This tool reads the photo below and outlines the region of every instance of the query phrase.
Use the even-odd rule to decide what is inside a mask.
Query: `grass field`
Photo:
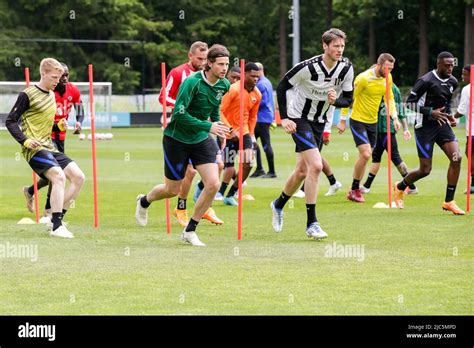
[[[386,202],[386,169],[381,170],[364,205],[346,201],[345,194],[350,184],[356,152],[350,133],[332,135],[332,143],[322,151],[333,167],[336,177],[345,186],[336,196],[323,197],[330,184],[322,177],[317,211],[318,217],[329,238],[321,242],[307,239],[304,230],[306,217],[303,199],[294,199],[287,204],[283,232],[277,235],[272,229],[269,202],[279,194],[295,162],[293,141],[279,128],[272,133],[278,179],[250,179],[245,192],[253,195],[257,200],[244,202],[243,240],[237,242],[237,209],[215,202],[215,210],[225,221],[224,226],[215,226],[205,221],[200,223],[198,233],[208,248],[190,247],[179,240],[180,228],[174,219],[172,234],[167,236],[165,226],[165,204],[158,202],[150,207],[148,227],[138,227],[134,220],[135,197],[163,179],[163,165],[160,129],[113,129],[114,140],[98,142],[98,160],[100,229],[93,229],[92,168],[89,140],[81,142],[70,133],[65,150],[85,172],[88,181],[74,206],[65,218],[76,238],[72,240],[50,238],[43,225],[18,225],[17,220],[34,216],[26,211],[22,187],[31,181],[31,169],[18,153],[19,147],[5,130],[0,132],[1,160],[0,247],[26,245],[37,247],[38,258],[3,256],[0,260],[0,314],[68,315],[77,314],[192,314],[346,315],[369,314],[394,315],[448,314],[473,314],[473,242],[474,222],[473,213],[458,217],[442,211],[446,180],[447,159],[436,149],[432,174],[418,183],[420,194],[406,198],[404,210],[372,209],[375,202]],[[402,156],[410,169],[418,165],[414,140],[408,143],[399,140]],[[328,248],[354,245],[364,252],[356,257],[328,257]],[[466,162],[464,158],[463,169],[456,196],[459,206],[465,207]],[[458,134],[464,151],[464,132],[458,129]],[[40,200],[42,207],[46,191],[41,191]],[[194,205],[190,196],[189,209]]]

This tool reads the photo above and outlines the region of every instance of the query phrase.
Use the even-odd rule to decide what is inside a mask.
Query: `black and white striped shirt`
[[[330,106],[327,98],[328,90],[332,88],[336,91],[338,99],[343,92],[353,92],[354,69],[348,58],[344,58],[336,63],[332,69],[328,69],[323,61],[323,55],[319,55],[299,63],[294,66],[285,76],[281,82],[277,91],[280,110],[280,114],[282,118],[303,118],[310,121],[323,123],[326,122],[326,114]],[[350,105],[338,105],[336,101],[335,107],[347,107]],[[350,98],[352,101],[352,93]]]

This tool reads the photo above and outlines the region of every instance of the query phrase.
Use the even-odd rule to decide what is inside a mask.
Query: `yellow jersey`
[[[385,77],[377,77],[375,73],[375,68],[371,68],[363,72],[357,76],[354,82],[354,101],[352,111],[350,118],[363,123],[372,124],[377,123],[379,108],[382,100],[385,100],[385,94],[386,90],[385,81]],[[393,91],[392,90],[392,75],[389,73],[389,82],[390,98],[389,102],[391,115],[396,115],[396,110]]]

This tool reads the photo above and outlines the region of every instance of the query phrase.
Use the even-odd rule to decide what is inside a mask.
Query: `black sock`
[[[402,191],[404,191],[408,185],[405,181],[405,179],[402,180],[402,181],[398,183],[397,188]]]
[[[453,200],[454,198],[456,187],[456,185],[449,185],[448,183],[447,187],[446,192],[445,202],[449,202]]]
[[[183,198],[178,197],[177,209],[180,210],[186,210],[186,199],[181,199]]]
[[[315,208],[316,204],[306,204],[307,220],[307,227],[314,222],[317,222]]]
[[[143,208],[147,208],[149,207],[151,203],[147,201],[146,196],[145,194],[140,200],[140,203]]]
[[[35,195],[34,194],[34,187],[33,185],[28,188],[28,192],[30,195],[31,196]]]
[[[329,180],[330,185],[334,185],[336,182],[336,180],[333,174],[332,174],[328,176],[327,177],[328,181]]]
[[[352,188],[352,190],[356,190],[360,188],[360,180],[353,179]]]
[[[304,181],[300,189],[300,190],[304,192]]]
[[[51,209],[50,200],[50,196],[48,193],[46,202],[45,207],[45,209]]]
[[[229,190],[226,196],[226,197],[230,197],[234,196],[237,191],[238,191],[238,187],[235,187],[233,184]]]
[[[226,183],[222,182],[219,192],[220,193],[223,195],[224,195],[226,190],[227,190],[228,184],[229,183]]]
[[[202,190],[204,189],[204,185],[202,181],[202,180],[198,182],[198,187],[201,191]]]
[[[197,226],[199,222],[196,221],[191,218],[187,226],[185,231],[188,232],[193,232],[195,231]]]
[[[54,213],[53,211],[51,221],[53,224],[53,231],[55,230],[62,225],[62,213]]]
[[[286,195],[283,191],[279,198],[276,199],[274,203],[275,208],[279,209],[283,209],[283,208],[286,203],[291,197],[291,196]]]
[[[363,186],[366,188],[370,188],[374,179],[376,176],[376,175],[369,172],[367,179]]]
[[[410,183],[412,184],[408,184],[408,186],[411,190],[415,190],[416,189],[416,185],[415,187],[414,183]],[[407,175],[409,174],[407,173],[404,175],[402,175],[403,178]]]
[[[67,212],[66,208],[65,210],[64,208],[62,211],[62,217],[64,217],[64,216]]]
[[[474,175],[471,175],[471,186],[473,186],[474,188]]]

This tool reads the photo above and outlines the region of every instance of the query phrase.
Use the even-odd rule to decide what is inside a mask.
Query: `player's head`
[[[260,76],[260,69],[256,64],[252,62],[248,62],[245,66],[245,88],[248,90],[253,90],[253,89],[256,85]]]
[[[201,70],[203,69],[207,59],[208,47],[209,46],[205,43],[200,41],[195,41],[190,47],[188,54],[189,61],[192,66],[194,70]]]
[[[56,59],[52,58],[44,58],[40,64],[40,71],[41,79],[40,83],[49,90],[53,90],[59,82],[59,80],[63,74],[64,70],[61,64]]]
[[[463,67],[462,72],[462,78],[463,82],[468,83],[470,82],[470,73],[471,65],[467,65]]]
[[[58,84],[56,85],[55,90],[62,94],[64,93],[66,89],[66,85],[69,81],[69,71],[68,66],[64,63],[60,62],[60,63],[64,70],[62,74]]]
[[[452,74],[452,73],[454,66],[454,56],[449,52],[445,51],[440,53],[439,54],[437,58],[437,73],[440,77],[444,79],[449,78]]]
[[[259,67],[260,71],[260,77],[264,76],[264,68],[262,63],[258,62],[254,63]]]
[[[210,72],[217,78],[224,78],[227,72],[229,65],[229,60],[230,54],[226,47],[222,45],[218,44],[213,44],[208,51],[207,58],[207,62],[205,66],[205,70]]]
[[[227,78],[231,84],[232,84],[240,80],[240,67],[236,66],[232,66],[229,71],[227,75]]]
[[[385,74],[386,69],[388,68],[388,73],[389,73],[393,70],[395,62],[395,58],[389,53],[383,53],[378,56],[376,67],[378,76],[386,77]]]
[[[341,30],[337,28],[332,28],[322,34],[322,43],[324,51],[325,56],[333,61],[337,61],[342,59],[343,52],[345,47],[346,34]]]

